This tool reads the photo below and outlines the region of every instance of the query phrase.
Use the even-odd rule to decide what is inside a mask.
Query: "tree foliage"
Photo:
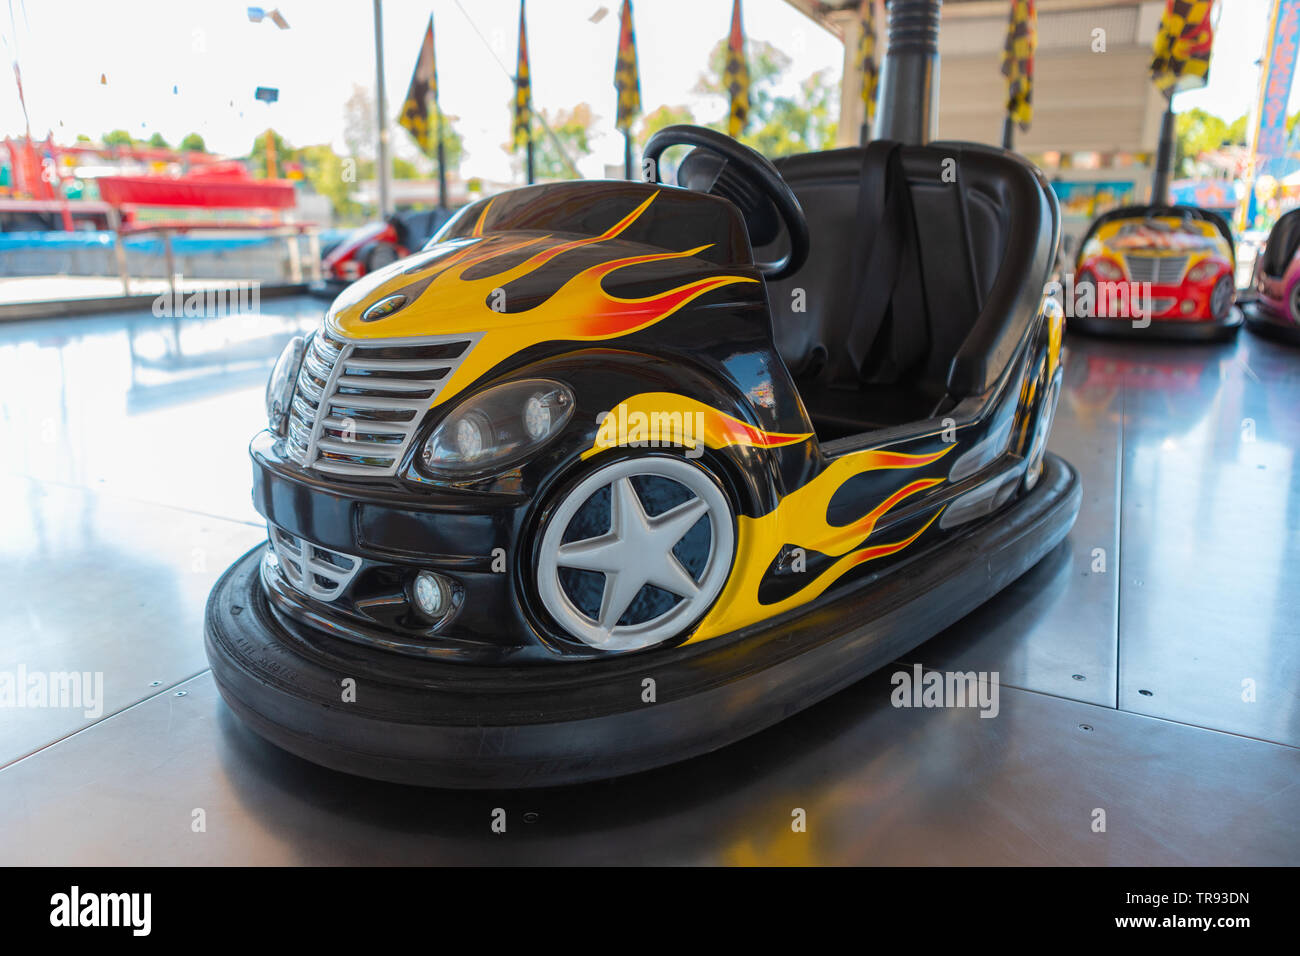
[[[792,94],[779,93],[791,64],[788,56],[767,41],[748,40],[746,50],[750,77],[749,100],[749,118],[740,140],[768,157],[831,148],[837,135],[838,85],[828,70],[819,71],[798,84]],[[706,72],[700,76],[696,86],[697,93],[728,99],[729,95],[724,77],[728,43],[721,39],[711,51]],[[725,132],[726,115],[709,126]]]
[[[581,103],[568,110],[561,109],[553,113],[543,110],[541,114],[563,151],[557,148],[555,142],[539,121],[534,123],[534,158],[535,174],[538,179],[572,179],[577,177],[565,160],[565,156],[575,164],[591,152],[590,142],[591,130],[595,118],[588,103]]]
[[[1244,115],[1230,123],[1198,107],[1175,114],[1175,146],[1174,171],[1177,176],[1195,176],[1195,165],[1197,157],[1202,153],[1215,151],[1225,147],[1246,145],[1246,119]]]

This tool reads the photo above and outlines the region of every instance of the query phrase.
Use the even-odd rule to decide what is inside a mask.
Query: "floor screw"
[[[1082,681],[1087,680],[1085,676],[1081,674],[1073,674],[1072,679],[1076,681]]]
[[[1147,689],[1141,689],[1137,692],[1143,696],[1149,697],[1153,696],[1153,692]]]
[[[1080,724],[1079,729],[1086,732],[1092,732],[1094,728],[1092,725],[1086,724]]]
[[[187,695],[187,691],[182,690],[176,692],[174,696],[179,697],[183,697]]]

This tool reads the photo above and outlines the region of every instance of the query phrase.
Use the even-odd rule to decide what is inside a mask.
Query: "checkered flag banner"
[[[436,118],[438,111],[438,99],[433,20],[431,15],[408,91],[398,121],[413,137],[424,154],[431,156],[436,153],[436,137],[432,135],[431,118]]]
[[[861,95],[864,106],[864,123],[869,127],[874,120],[879,80],[879,71],[876,59],[877,38],[875,24],[875,0],[862,0],[860,8],[861,26],[857,51],[857,60],[862,79]]]
[[[1150,68],[1153,82],[1168,97],[1180,91],[1202,87],[1207,83],[1213,39],[1211,15],[1215,0],[1167,0],[1166,7],[1153,47],[1153,57]]]
[[[727,125],[728,136],[740,137],[748,118],[749,106],[749,73],[744,48],[741,0],[734,0],[724,77],[730,97],[730,112]]]
[[[1033,114],[1032,97],[1034,58],[1037,43],[1036,24],[1036,13],[1034,0],[1011,0],[1010,15],[1000,70],[1007,80],[1007,115],[1024,131],[1030,128]]]
[[[514,147],[518,149],[526,147],[531,138],[531,86],[525,20],[525,0],[521,0],[519,25],[517,63],[515,81],[516,89],[513,134]]]
[[[617,92],[617,107],[616,128],[626,133],[641,110],[638,63],[632,13],[631,0],[624,0],[622,8],[618,49],[615,74],[615,85]]]

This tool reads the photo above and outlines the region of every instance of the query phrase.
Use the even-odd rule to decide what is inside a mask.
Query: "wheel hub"
[[[610,650],[636,650],[669,640],[697,621],[718,596],[730,570],[734,549],[733,516],[725,495],[707,471],[681,458],[649,457],[620,461],[594,471],[564,496],[546,523],[538,559],[537,586],[545,608],[567,634],[589,646]]]

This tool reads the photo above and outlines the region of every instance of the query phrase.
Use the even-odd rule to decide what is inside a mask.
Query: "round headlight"
[[[283,349],[274,366],[266,386],[265,401],[269,427],[273,432],[283,435],[290,405],[292,401],[295,380],[304,354],[305,341],[303,335],[293,336]]]
[[[464,401],[437,426],[422,447],[421,458],[427,472],[439,477],[462,478],[492,474],[517,464],[559,433],[572,415],[575,400],[568,386],[552,380],[528,379],[492,387]]]
[[[441,576],[429,571],[421,571],[414,580],[413,593],[417,608],[427,617],[437,619],[447,612],[451,602],[448,586]]]
[[[478,416],[467,414],[456,421],[456,445],[458,453],[461,459],[467,462],[474,462],[482,455],[485,443],[485,438],[483,432],[483,425]]]
[[[549,432],[551,428],[551,406],[548,402],[546,393],[540,391],[530,396],[526,401],[523,415],[524,427],[530,438],[537,440],[544,438]]]

